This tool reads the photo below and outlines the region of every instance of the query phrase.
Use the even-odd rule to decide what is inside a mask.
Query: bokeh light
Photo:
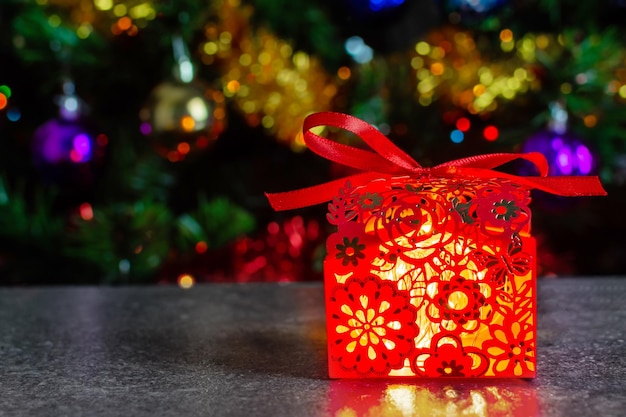
[[[90,221],[94,218],[94,214],[93,209],[91,204],[87,202],[85,202],[79,205],[79,214],[82,219],[86,221]]]
[[[498,139],[499,135],[499,131],[497,127],[493,126],[488,126],[484,128],[483,133],[484,138],[488,141],[494,141]]]
[[[195,284],[195,279],[192,275],[188,274],[182,274],[177,277],[177,282],[180,288],[184,289],[188,289],[192,288]]]
[[[523,152],[539,152],[543,154],[548,161],[550,168],[550,175],[586,175],[593,174],[597,168],[598,164],[594,155],[589,146],[580,139],[568,132],[560,133],[550,130],[542,130],[529,138],[524,144],[522,148]]]
[[[237,0],[225,0],[219,6],[213,19],[204,28],[204,38],[198,49],[202,64],[221,68],[222,94],[243,116],[248,125],[261,127],[279,141],[288,145],[297,152],[306,149],[300,134],[303,120],[307,115],[315,112],[331,110],[332,103],[339,91],[340,83],[351,78],[351,68],[343,67],[333,74],[327,73],[319,59],[305,52],[294,50],[290,42],[280,39],[264,27],[254,27],[249,20],[254,8]],[[348,48],[360,59],[366,59],[369,46],[357,41]]]
[[[461,130],[455,129],[450,134],[450,140],[454,143],[458,143],[456,144],[463,142],[465,138],[464,135],[464,134]]]
[[[470,122],[471,121],[467,118],[463,117],[457,120],[456,125],[457,129],[463,132],[465,132],[469,130],[471,125]]]

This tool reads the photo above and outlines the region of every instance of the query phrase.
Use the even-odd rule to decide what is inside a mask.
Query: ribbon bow
[[[431,168],[422,166],[394,144],[374,127],[355,117],[345,114],[330,112],[320,112],[308,116],[303,123],[304,140],[309,149],[321,156],[332,161],[365,171],[347,177],[311,187],[280,193],[265,194],[273,208],[278,211],[305,207],[329,201],[347,181],[356,184],[364,184],[383,175],[400,175],[421,176],[425,175],[491,179],[498,178],[507,179],[531,189],[537,189],[561,196],[586,196],[607,194],[597,176],[565,176],[547,177],[549,168],[546,158],[539,152],[523,153],[499,153],[479,155],[450,161]],[[330,126],[344,129],[357,135],[376,152],[363,150],[332,141],[311,132],[317,126]],[[517,159],[523,159],[532,163],[538,168],[540,176],[530,177],[518,176],[497,171],[492,169]]]

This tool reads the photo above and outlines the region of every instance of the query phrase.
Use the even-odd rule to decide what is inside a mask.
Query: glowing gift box
[[[606,194],[597,177],[547,177],[548,164],[542,154],[488,154],[453,161],[431,168],[424,168],[394,145],[375,128],[354,117],[337,113],[317,113],[305,119],[304,135],[308,148],[327,158],[365,171],[346,178],[317,186],[285,193],[267,195],[274,209],[283,210],[329,201],[328,221],[338,229],[328,237],[324,272],[328,346],[329,374],[333,378],[412,376],[423,377],[534,377],[536,370],[536,248],[530,233],[530,189],[539,189],[559,195],[576,196]],[[320,126],[331,126],[345,129],[359,135],[375,152],[354,148],[333,142],[310,131]],[[525,159],[536,165],[540,173],[539,177],[521,177],[492,170],[515,159]]]

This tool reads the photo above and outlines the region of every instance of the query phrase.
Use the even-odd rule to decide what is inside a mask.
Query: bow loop
[[[365,171],[348,177],[311,187],[283,193],[265,194],[274,210],[285,210],[299,208],[329,201],[348,179],[353,184],[364,184],[383,175],[409,175],[413,176],[430,175],[491,179],[499,178],[507,179],[530,189],[537,189],[561,196],[576,196],[607,195],[597,176],[574,177],[548,177],[549,166],[547,160],[540,152],[522,153],[499,153],[478,155],[451,161],[430,168],[422,166],[393,143],[373,126],[353,116],[331,112],[313,113],[304,120],[303,129],[305,143],[312,151],[325,158],[338,163]],[[323,126],[329,126],[343,129],[358,135],[374,152],[353,147],[335,142],[318,135],[310,130]],[[518,176],[494,170],[495,168],[518,159],[526,160],[535,165],[539,172],[539,177],[528,177]]]

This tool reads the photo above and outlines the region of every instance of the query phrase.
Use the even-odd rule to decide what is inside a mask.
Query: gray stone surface
[[[625,416],[626,408],[626,279],[608,278],[539,280],[538,378],[531,380],[397,380],[333,381],[327,379],[322,284],[287,284],[201,285],[188,290],[171,287],[122,287],[0,288],[0,416],[355,416],[359,415],[414,416]]]

